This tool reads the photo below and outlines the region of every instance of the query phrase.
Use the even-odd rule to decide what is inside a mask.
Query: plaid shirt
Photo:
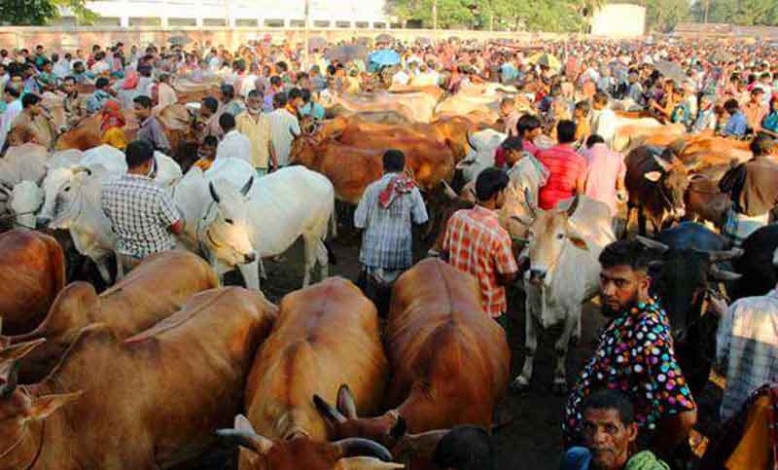
[[[408,193],[398,196],[386,210],[379,206],[379,195],[396,174],[388,173],[379,180],[370,184],[366,189],[354,215],[354,226],[364,230],[359,262],[368,267],[392,270],[399,270],[411,267],[413,263],[412,248],[412,223],[421,224],[429,220],[424,202],[418,189],[414,188]]]
[[[449,263],[458,269],[475,276],[479,283],[483,306],[488,314],[495,319],[507,311],[506,289],[498,284],[497,273],[504,274],[514,273],[519,270],[513,255],[510,237],[506,230],[499,225],[497,213],[480,206],[471,209],[458,210],[449,221],[444,239],[443,250],[449,253]]]
[[[169,195],[153,181],[145,176],[126,174],[120,178],[104,182],[102,192],[102,208],[113,224],[113,228],[118,237],[117,249],[119,253],[142,259],[149,255],[174,248],[177,241],[168,228],[180,219],[180,215]]]
[[[752,392],[762,385],[769,382],[778,382],[778,288],[764,296],[741,299],[731,305],[727,314],[721,320],[717,335],[717,361],[723,368],[727,378],[727,384],[721,404],[721,416],[724,421],[737,412]]]

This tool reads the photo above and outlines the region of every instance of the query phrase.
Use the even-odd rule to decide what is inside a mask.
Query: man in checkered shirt
[[[176,244],[175,235],[182,233],[183,221],[172,200],[165,190],[148,176],[153,167],[153,157],[154,151],[151,145],[144,141],[136,140],[127,145],[126,158],[129,172],[120,178],[104,182],[102,190],[102,208],[113,225],[113,229],[118,237],[116,249],[123,272],[134,267],[145,257],[155,253],[175,248]]]
[[[478,202],[474,208],[458,210],[449,220],[443,244],[443,256],[455,268],[475,276],[479,284],[481,292],[482,304],[486,313],[499,322],[504,328],[507,324],[507,302],[505,286],[512,284],[518,278],[518,267],[512,251],[512,242],[506,230],[500,226],[496,211],[501,208],[505,200],[504,192],[509,182],[509,178],[505,172],[497,168],[487,168],[478,175],[475,189]]]

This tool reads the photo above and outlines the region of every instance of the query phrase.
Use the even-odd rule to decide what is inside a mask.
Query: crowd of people
[[[149,254],[172,248],[182,223],[169,196],[149,179],[153,151],[171,154],[171,145],[157,117],[164,108],[179,101],[174,81],[216,82],[220,93],[200,99],[194,129],[198,138],[196,167],[206,171],[216,160],[234,157],[249,162],[259,178],[288,165],[292,142],[307,126],[325,120],[322,95],[352,95],[389,87],[439,87],[453,95],[472,83],[499,82],[518,91],[500,103],[498,128],[508,136],[495,155],[495,167],[480,172],[474,185],[475,207],[456,212],[446,225],[442,255],[451,265],[476,277],[486,313],[505,326],[509,309],[506,289],[518,284],[528,260],[501,225],[496,211],[502,207],[513,167],[530,164],[543,176],[536,207],[547,210],[578,194],[606,203],[615,219],[627,199],[624,157],[612,147],[618,111],[652,117],[664,124],[682,126],[685,133],[751,140],[754,159],[727,172],[720,186],[733,200],[729,232],[735,245],[768,221],[778,198],[778,165],[772,157],[778,132],[778,49],[758,45],[657,42],[567,42],[538,44],[448,42],[379,45],[377,50],[394,49],[398,63],[374,64],[370,54],[338,60],[335,45],[312,48],[307,55],[290,44],[254,43],[232,51],[210,43],[163,47],[95,46],[88,52],[51,53],[43,47],[0,52],[0,86],[5,94],[0,106],[0,145],[7,149],[14,128],[30,128],[32,142],[52,149],[58,136],[91,115],[100,114],[102,142],[126,152],[129,174],[103,187],[103,207],[118,234],[122,265],[128,270]],[[669,468],[661,459],[669,459],[697,422],[698,407],[675,357],[670,326],[659,300],[651,295],[650,258],[645,247],[635,241],[617,241],[600,254],[602,311],[610,320],[600,334],[597,350],[583,370],[568,400],[563,426],[566,448],[562,469],[648,470]],[[426,223],[429,217],[421,193],[405,170],[405,154],[388,148],[383,157],[384,176],[367,187],[354,215],[353,225],[364,232],[359,259],[363,267],[363,285],[384,309],[391,284],[414,263],[412,225]],[[763,384],[778,381],[778,341],[776,292],[717,308],[722,320],[718,335],[718,361],[729,380],[721,407],[722,421],[736,416]],[[479,434],[479,441],[465,439],[439,460],[448,468],[490,468],[491,443]],[[49,95],[61,100],[66,118],[59,129],[43,104]],[[125,141],[126,112],[133,112],[138,122],[137,141]],[[468,457],[461,456],[475,441],[481,446]],[[748,349],[748,339],[759,338],[759,350]],[[459,434],[478,433],[471,429],[459,429]],[[683,147],[666,149],[677,156]]]

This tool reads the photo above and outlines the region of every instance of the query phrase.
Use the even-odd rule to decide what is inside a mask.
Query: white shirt
[[[8,104],[5,111],[0,116],[0,150],[5,143],[6,138],[13,122],[22,110],[22,104],[20,99],[17,99]]]
[[[286,166],[288,163],[289,156],[294,135],[299,135],[301,131],[299,125],[297,118],[284,108],[277,109],[267,114],[271,127],[271,138],[276,152],[277,160],[279,166]]]
[[[53,66],[52,73],[58,77],[58,78],[63,79],[71,73],[71,66],[68,60],[65,59],[61,59]]]
[[[602,137],[609,146],[610,146],[616,131],[617,121],[617,117],[611,109],[605,109],[597,111],[596,109],[593,113],[594,116],[592,128],[592,134],[596,134]]]
[[[400,70],[392,76],[392,85],[397,85],[404,86],[409,84],[410,77],[404,70]]]
[[[232,130],[226,134],[218,145],[215,159],[217,160],[227,158],[236,158],[244,160],[250,164],[252,163],[251,154],[251,146],[250,139],[236,130]]]

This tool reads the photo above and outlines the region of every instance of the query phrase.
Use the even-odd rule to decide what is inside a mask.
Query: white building
[[[591,20],[591,34],[597,36],[625,38],[631,38],[643,36],[645,34],[646,22],[646,8],[638,5],[613,3],[607,4],[597,10]]]
[[[239,27],[304,27],[305,10],[305,0],[103,0],[99,1],[87,1],[86,7],[100,15],[95,25],[128,27],[139,26],[182,27],[222,26]],[[386,0],[311,0],[311,28],[385,28],[390,25],[385,10]],[[74,18],[65,16],[62,22],[73,25]]]

